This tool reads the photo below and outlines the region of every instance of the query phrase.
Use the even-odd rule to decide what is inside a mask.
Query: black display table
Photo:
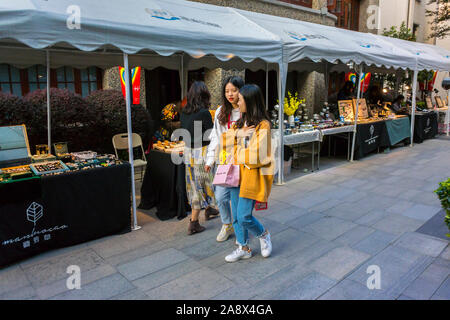
[[[378,121],[374,122],[359,124],[357,126],[354,159],[359,159],[381,147],[388,147],[390,144],[389,137],[386,126],[385,121]]]
[[[435,137],[438,133],[438,116],[436,112],[428,112],[430,113],[417,114],[415,115],[414,134],[414,143],[421,143],[425,140]]]
[[[53,176],[47,176],[8,183],[0,184],[0,267],[25,258],[48,250],[77,244],[109,235],[131,231],[131,169],[129,163],[114,166],[71,172]]]
[[[155,150],[151,150],[147,158],[147,166],[141,189],[141,202],[139,206],[140,209],[150,209],[156,206],[157,209],[156,214],[160,220],[167,220],[176,217],[181,220],[187,216],[186,212],[191,211],[187,198],[185,179],[185,167],[184,163],[176,164],[172,161],[171,154],[164,152]]]

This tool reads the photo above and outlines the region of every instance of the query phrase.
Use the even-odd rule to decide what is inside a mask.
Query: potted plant
[[[294,124],[294,115],[298,108],[299,108],[300,104],[304,102],[304,100],[299,99],[297,91],[293,96],[288,90],[288,97],[284,97],[284,112],[288,117],[289,123],[292,127]]]
[[[450,178],[446,179],[448,180],[439,183],[439,187],[438,189],[434,191],[438,196],[441,202],[442,207],[443,207],[446,212],[446,215],[444,220],[447,225],[450,231]],[[450,237],[450,233],[448,233],[446,237]]]

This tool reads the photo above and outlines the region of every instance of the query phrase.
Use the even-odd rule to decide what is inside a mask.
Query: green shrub
[[[86,99],[89,106],[98,116],[95,125],[102,134],[101,139],[95,151],[101,152],[114,153],[112,142],[112,137],[116,134],[127,132],[126,103],[121,91],[117,90],[98,90],[91,93]],[[132,131],[140,135],[143,141],[144,150],[147,147],[152,134],[151,130],[152,124],[149,113],[141,104],[137,105],[131,105],[131,109]]]
[[[442,207],[443,207],[446,212],[445,222],[450,231],[450,178],[446,179],[448,180],[439,183],[439,187],[435,192],[438,196],[441,202]],[[450,238],[450,233],[446,235]]]
[[[94,111],[81,96],[72,92],[67,89],[51,88],[50,93],[51,127],[51,135],[52,143],[57,142],[68,142],[68,147],[70,152],[87,150],[92,149],[95,145],[96,138],[100,133],[95,127],[95,123],[99,120],[99,116]],[[28,125],[30,129],[29,137],[30,143],[30,147],[33,151],[36,144],[47,144],[47,93],[46,89],[40,89],[27,94],[23,99],[30,107],[34,116]]]

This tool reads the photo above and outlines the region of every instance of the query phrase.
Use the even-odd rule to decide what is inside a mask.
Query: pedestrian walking
[[[212,216],[216,216],[220,213],[217,209],[212,182],[213,177],[211,172],[205,172],[206,154],[209,141],[203,139],[206,131],[213,128],[213,124],[211,115],[209,111],[210,101],[210,94],[204,82],[197,81],[192,84],[187,95],[187,104],[183,109],[180,118],[181,124],[181,128],[187,130],[186,134],[190,137],[190,141],[185,141],[185,152],[184,150],[186,174],[185,176],[187,197],[192,209],[192,213],[188,228],[188,235],[203,232],[206,228],[200,225],[198,220],[201,209],[205,209],[205,216],[207,220]]]
[[[210,143],[208,147],[207,158],[205,169],[206,172],[210,172],[211,169],[217,161],[219,153],[219,144],[222,134],[226,132],[233,127],[236,121],[240,119],[241,113],[238,105],[239,91],[245,83],[242,78],[238,76],[230,76],[225,80],[222,91],[223,105],[216,110],[216,115],[214,121],[214,126],[210,136]],[[232,218],[230,202],[230,188],[216,185],[214,188],[215,195],[222,222],[222,226],[220,231],[216,238],[218,242],[226,241],[233,233]]]
[[[261,253],[263,257],[269,257],[272,251],[272,245],[269,231],[252,215],[256,202],[267,202],[272,187],[274,162],[271,151],[271,125],[266,110],[260,88],[256,84],[245,85],[240,89],[238,103],[241,113],[241,117],[233,128],[222,134],[222,147],[226,153],[232,155],[234,164],[239,164],[240,174],[240,183],[239,187],[230,188],[231,208],[233,219],[233,226],[239,247],[224,258],[228,262],[234,262],[252,257],[252,252],[248,245],[249,231],[259,238],[261,247]]]

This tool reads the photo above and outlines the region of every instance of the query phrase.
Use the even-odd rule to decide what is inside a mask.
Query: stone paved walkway
[[[273,255],[268,259],[261,258],[258,242],[252,239],[255,257],[229,265],[223,258],[234,249],[234,238],[224,243],[216,243],[215,238],[220,226],[219,218],[204,223],[208,230],[195,236],[186,236],[187,220],[158,221],[152,211],[138,213],[141,230],[123,235],[108,237],[76,246],[52,251],[0,270],[0,299],[450,299],[450,250],[449,241],[414,232],[440,210],[440,204],[434,192],[438,182],[450,176],[450,140],[441,138],[426,141],[412,148],[406,147],[396,149],[387,154],[380,154],[294,179],[283,186],[274,186],[268,210],[256,214],[273,235]],[[70,265],[79,265],[81,269],[82,289],[69,291],[66,287],[66,268]],[[368,277],[367,266],[375,265],[380,268],[381,290],[369,290],[366,285]]]

